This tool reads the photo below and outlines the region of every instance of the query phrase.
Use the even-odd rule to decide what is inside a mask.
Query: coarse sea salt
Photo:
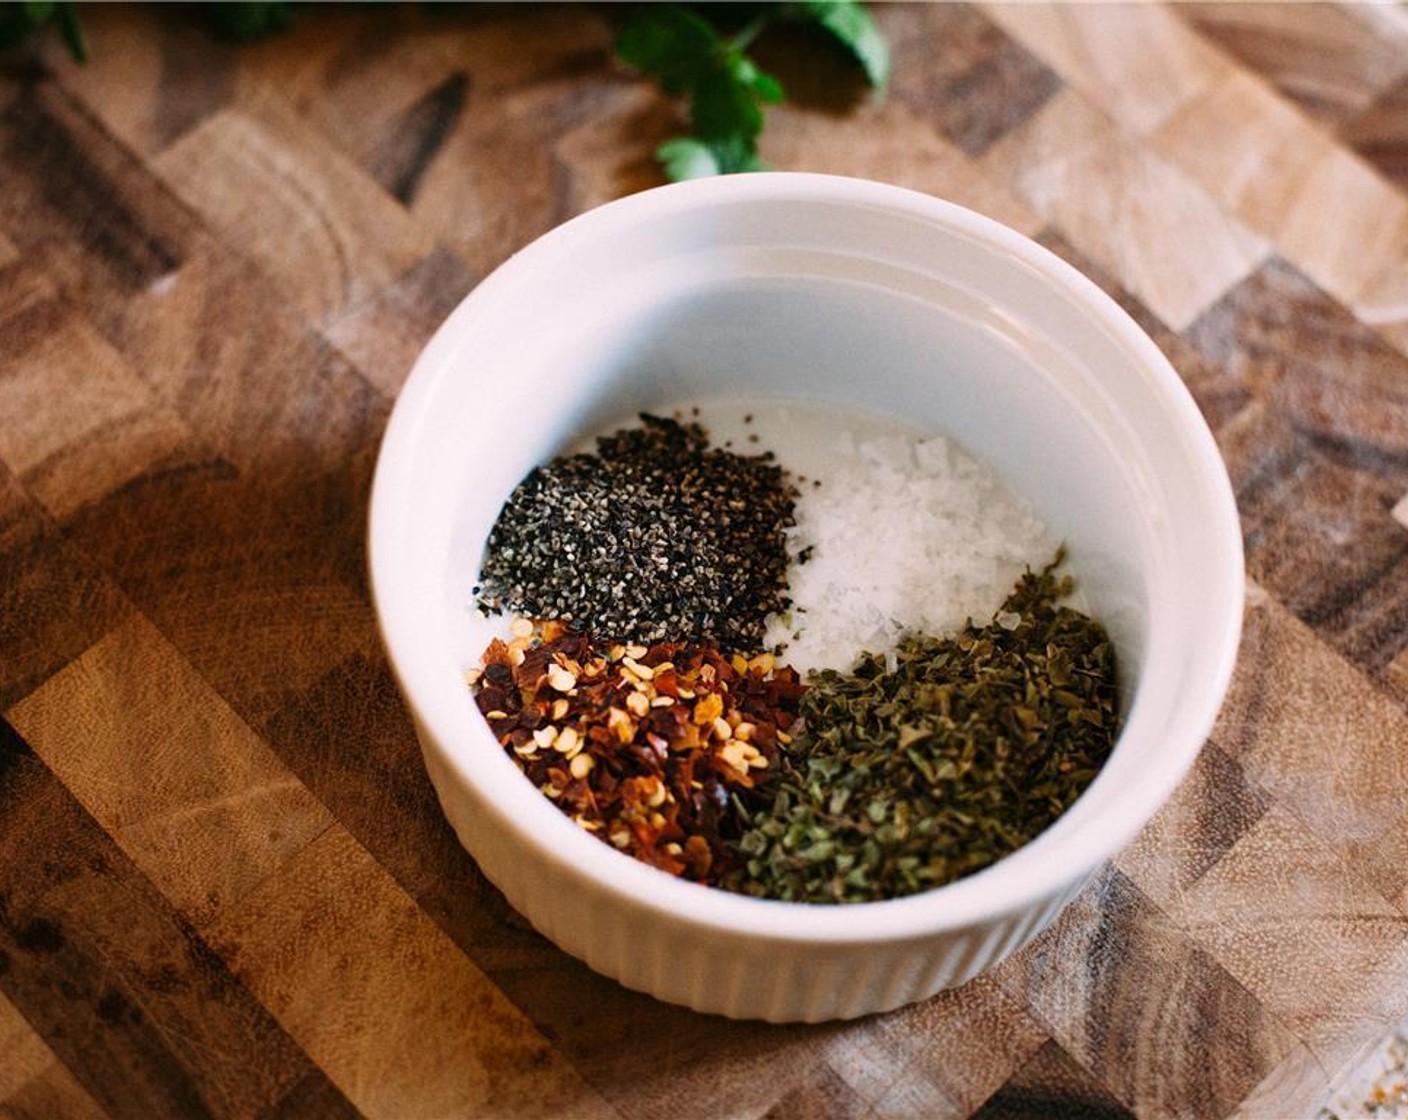
[[[892,653],[905,634],[951,635],[971,620],[982,623],[992,619],[1026,567],[1039,569],[1053,558],[1058,546],[1028,502],[1006,487],[992,469],[943,438],[884,435],[858,441],[846,432],[840,436],[819,488],[804,487],[796,509],[797,526],[789,531],[791,612],[770,618],[766,642],[783,647],[783,659],[801,672],[824,668],[849,669],[861,652]]]

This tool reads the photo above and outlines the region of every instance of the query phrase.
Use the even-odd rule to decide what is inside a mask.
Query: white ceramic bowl
[[[398,401],[382,446],[371,506],[370,569],[382,631],[445,813],[486,874],[540,931],[596,970],[663,999],[735,1017],[814,1021],[886,1010],[967,980],[1027,942],[1160,807],[1192,763],[1214,720],[1234,663],[1244,594],[1240,531],[1228,479],[1211,436],[1175,371],[1130,318],[1082,275],[1031,241],[970,211],[920,194],[871,182],[803,174],[751,174],[666,186],[601,207],[545,235],[498,269],[455,310],[422,354]],[[712,396],[797,397],[859,405],[954,438],[993,465],[1069,545],[1071,569],[1115,639],[1128,695],[1127,723],[1107,766],[1079,801],[1036,841],[980,873],[926,894],[878,903],[828,907],[751,899],[673,879],[582,833],[525,779],[487,731],[462,678],[483,647],[471,636],[470,601],[483,543],[500,506],[519,478],[573,440],[642,407]]]

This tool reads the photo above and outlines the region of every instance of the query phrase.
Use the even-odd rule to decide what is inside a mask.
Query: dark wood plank
[[[0,192],[0,227],[25,252],[63,284],[79,292],[107,291],[116,302],[142,291],[180,268],[197,228],[193,217],[159,189],[133,190],[136,165],[132,157],[115,146],[100,125],[49,82],[27,82],[0,114],[0,160],[7,169],[5,190]]]
[[[880,5],[874,12],[892,47],[892,82],[888,96],[906,105],[971,156],[979,156],[1006,133],[1036,113],[1063,84],[1057,74],[975,8],[966,4]]]
[[[295,496],[310,481],[340,468],[379,435],[388,405],[339,352],[315,331],[236,246],[221,246],[157,177],[59,89],[43,84],[26,86],[0,118],[0,158],[10,170],[0,200],[0,225],[25,255],[27,265],[52,281],[65,302],[106,337],[138,375],[211,447],[276,495]]]
[[[115,585],[66,543],[57,525],[22,489],[4,466],[0,463],[0,712],[10,706],[125,618],[131,610]]]
[[[1398,469],[1408,458],[1408,359],[1285,260],[1275,256],[1233,288],[1183,333],[1203,356],[1236,376],[1252,393],[1272,404],[1279,415],[1356,467],[1370,471]]]
[[[343,564],[337,548],[336,524],[360,527],[361,503],[349,497],[336,517],[336,501],[312,479],[288,501],[328,502],[323,511],[299,514],[275,506],[264,491],[222,458],[170,464],[136,480],[78,513],[67,526],[68,537],[83,554],[98,562],[242,717],[255,726],[351,652],[374,641],[371,607],[339,578]]]
[[[409,205],[415,197],[423,177],[463,113],[471,86],[469,75],[457,69],[405,109],[392,128],[369,154],[366,163],[370,174],[389,193],[404,205]]]
[[[1074,1061],[1125,1106],[1139,1114],[1224,1117],[1296,1047],[1297,1039],[1237,980],[1117,869],[1105,870],[1041,937],[997,969],[996,977],[1014,997],[1024,1002]]]
[[[1321,121],[1334,124],[1361,109],[1408,68],[1404,37],[1377,28],[1337,4],[1234,4],[1196,3],[1177,5],[1176,9],[1196,30]]]
[[[320,1076],[304,1054],[59,783],[7,722],[0,725],[0,988],[100,1104],[115,1117],[238,1116],[275,1111],[290,1092],[308,1093],[307,1080]],[[329,1115],[354,1115],[354,1111],[331,1088],[317,1091]]]
[[[1402,188],[1408,187],[1408,80],[1401,80],[1382,93],[1373,103],[1341,127],[1341,137],[1379,172]]]
[[[1188,342],[1186,338],[1173,330],[1110,273],[1077,249],[1058,230],[1046,229],[1035,239],[1074,266],[1114,299],[1158,345],[1188,387],[1210,428],[1215,432],[1251,402],[1251,391],[1237,372],[1209,358]]]
[[[973,1120],[1133,1120],[1134,1114],[1074,1062],[1056,1041],[1048,1041],[1036,1055],[973,1114]]]
[[[1275,259],[1230,292],[1186,333],[1201,354],[1247,388],[1259,403],[1223,431],[1221,441],[1242,516],[1249,571],[1270,591],[1356,663],[1378,674],[1408,645],[1408,539],[1390,511],[1408,489],[1408,360],[1285,262]]]
[[[7,1120],[104,1120],[106,1114],[89,1095],[13,1005],[0,993],[0,1053],[5,1056],[0,1065],[0,1116]]]

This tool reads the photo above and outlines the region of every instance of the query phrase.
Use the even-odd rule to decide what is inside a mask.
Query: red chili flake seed
[[[706,644],[667,642],[650,645],[601,644],[554,621],[518,626],[511,642],[495,639],[484,653],[482,671],[471,680],[477,704],[499,742],[533,783],[576,823],[613,847],[670,873],[703,883],[716,883],[731,856],[725,840],[736,838],[746,824],[746,812],[779,771],[779,740],[794,723],[805,688],[794,671],[764,654],[749,660]]]

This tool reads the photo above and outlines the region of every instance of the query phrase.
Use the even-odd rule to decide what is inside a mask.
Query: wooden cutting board
[[[649,153],[679,126],[676,110],[612,62],[607,17],[590,8],[300,10],[289,33],[243,49],[214,43],[188,12],[106,7],[85,11],[93,61],[78,67],[53,42],[0,68],[0,890],[0,1114],[19,1116],[753,1117],[1300,1116],[1408,1009],[1408,22],[1400,7],[1150,5],[1100,8],[887,6],[876,11],[896,53],[894,85],[883,104],[849,96],[837,69],[768,56],[805,105],[772,111],[762,150],[774,166],[864,175],[918,188],[991,214],[1069,257],[1127,305],[1178,366],[1217,435],[1238,492],[1252,584],[1237,678],[1217,729],[1179,795],[1042,938],[994,974],[908,1010],[849,1024],[780,1028],[707,1019],[619,989],[545,943],[488,886],[441,819],[375,635],[361,552],[367,488],[383,423],[413,356],[442,317],[496,262],[572,213],[659,181]]]

